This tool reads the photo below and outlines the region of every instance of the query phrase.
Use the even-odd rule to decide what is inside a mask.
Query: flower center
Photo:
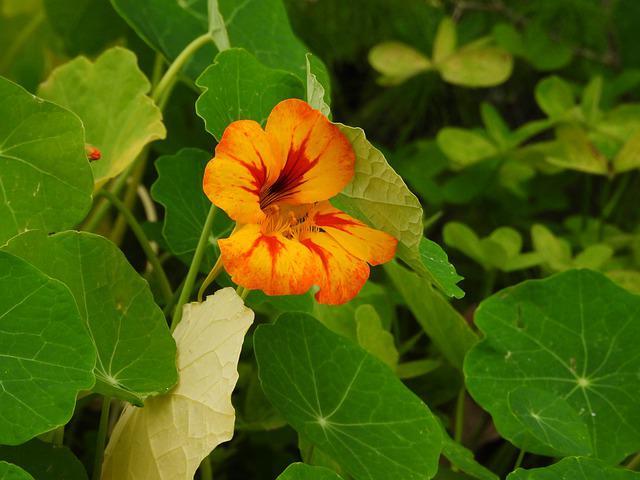
[[[272,204],[265,209],[266,219],[262,222],[261,227],[264,234],[281,234],[286,238],[300,240],[309,232],[319,232],[323,229],[313,224],[313,213],[314,205],[306,205],[292,206]]]

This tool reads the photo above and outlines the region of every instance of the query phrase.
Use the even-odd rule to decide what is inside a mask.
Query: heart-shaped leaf
[[[143,409],[128,405],[115,427],[106,451],[101,480],[138,480],[144,478],[161,478],[165,480],[192,480],[200,462],[219,444],[232,438],[235,418],[231,396],[238,378],[237,365],[245,334],[255,317],[231,287],[217,291],[204,302],[185,305],[183,317],[174,332],[177,349],[177,362],[179,373],[179,382],[168,394],[148,399]]]
[[[356,479],[430,479],[435,474],[441,447],[440,426],[424,403],[402,384],[387,366],[356,345],[329,330],[309,315],[289,313],[281,316],[275,324],[259,326],[254,336],[254,346],[259,368],[259,376],[266,395],[295,429],[319,449],[328,454]]]
[[[205,70],[196,82],[203,91],[196,104],[196,110],[199,116],[204,119],[206,128],[218,141],[229,123],[239,119],[250,119],[264,124],[273,107],[282,100],[289,98],[303,98],[305,91],[302,82],[293,74],[264,66],[253,55],[242,49],[229,49],[218,54],[214,63]]]
[[[83,125],[76,115],[58,106],[35,97],[19,86],[0,76],[0,172],[0,244],[22,231],[42,228],[48,231],[56,231],[71,227],[82,220],[90,206],[93,183],[90,167],[85,154]]]
[[[146,77],[138,67],[136,56],[130,51],[120,47],[116,47],[104,52],[93,63],[84,57],[78,57],[53,71],[49,78],[39,87],[39,95],[74,112],[82,119],[86,132],[86,142],[99,150],[101,154],[101,158],[91,163],[94,175],[95,182],[99,184],[119,174],[133,162],[145,145],[154,140],[165,138],[166,134],[161,112],[147,95],[151,86]]]
[[[342,478],[336,473],[324,467],[312,466],[301,463],[295,463],[288,466],[283,473],[278,476],[276,480],[341,480]]]
[[[23,260],[5,252],[0,252],[0,373],[0,443],[13,445],[22,443],[37,435],[53,429],[68,422],[74,410],[77,393],[82,390],[91,388],[94,382],[93,370],[96,358],[95,350],[85,329],[72,294],[64,284],[49,277]]]
[[[582,457],[570,457],[565,458],[550,466],[542,468],[537,468],[529,470],[519,469],[509,475],[506,480],[556,480],[560,479],[575,480],[636,480],[640,479],[640,473],[625,469],[612,467],[600,461],[594,459]]]
[[[476,312],[476,323],[486,337],[468,353],[464,368],[468,391],[483,408],[490,412],[501,435],[529,451],[550,455],[584,449],[582,430],[576,426],[576,414],[587,426],[594,455],[610,462],[615,462],[640,449],[640,413],[637,408],[640,397],[640,358],[637,354],[637,346],[640,342],[640,331],[637,327],[640,313],[640,297],[625,291],[601,274],[586,270],[571,270],[543,280],[528,281],[498,293],[483,302]],[[514,403],[512,394],[523,387],[545,391],[545,395]],[[562,427],[561,438],[557,435],[548,439],[543,432]],[[532,429],[536,414],[542,421],[537,435]],[[524,414],[529,416],[529,434],[523,433]],[[567,418],[567,403],[575,412],[572,418]]]
[[[15,237],[3,249],[25,259],[48,275],[62,282],[71,290],[94,343],[98,356],[94,371],[96,378],[95,391],[140,404],[147,396],[165,392],[176,382],[175,345],[161,310],[155,303],[148,285],[131,266],[117,246],[103,237],[87,233],[65,232],[51,236],[41,231],[31,231]]]
[[[0,459],[8,461],[23,468],[39,480],[87,480],[87,474],[83,465],[70,449],[64,446],[53,445],[35,438],[26,443],[16,446],[0,446]]]

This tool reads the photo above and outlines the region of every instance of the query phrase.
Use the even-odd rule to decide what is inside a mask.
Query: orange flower
[[[234,282],[248,289],[259,289],[270,295],[303,294],[313,285],[321,287],[315,298],[321,303],[340,304],[353,299],[369,277],[369,264],[376,265],[392,260],[398,241],[388,234],[371,228],[332,206],[328,200],[340,192],[351,180],[354,174],[355,154],[349,141],[326,117],[303,101],[289,98],[275,106],[268,118],[264,131],[256,121],[244,120],[233,122],[227,127],[212,159],[206,167],[203,184],[204,192],[214,204],[225,211],[239,225],[230,237],[219,241],[222,263]]]

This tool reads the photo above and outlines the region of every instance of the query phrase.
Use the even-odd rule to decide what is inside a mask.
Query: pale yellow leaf
[[[219,444],[232,438],[236,413],[231,402],[231,395],[238,377],[237,366],[244,337],[255,316],[232,288],[225,288],[208,297],[204,303],[192,303],[185,306],[182,320],[173,334],[177,345],[177,364],[180,382],[168,394],[147,399],[143,408],[128,405],[115,426],[105,453],[105,460],[101,480],[192,480],[201,461]]]
[[[416,49],[403,43],[395,41],[391,41],[381,43],[373,47],[369,53],[369,61],[372,67],[383,76],[378,80],[385,85],[397,85],[414,76],[424,71],[428,70],[433,67],[430,61],[426,56]]]

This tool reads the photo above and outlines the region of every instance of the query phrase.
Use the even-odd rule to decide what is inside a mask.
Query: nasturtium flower
[[[306,293],[314,284],[320,288],[315,297],[319,303],[340,304],[352,299],[363,286],[369,275],[369,266],[388,262],[395,254],[397,240],[387,233],[372,228],[332,206],[328,200],[340,192],[354,177],[355,154],[349,140],[326,117],[303,101],[295,99],[281,101],[271,112],[263,129],[257,122],[249,120],[235,121],[226,128],[211,160],[206,167],[203,183],[204,192],[211,201],[238,223],[230,238],[219,240],[222,264],[235,283],[248,289],[259,289],[270,295],[289,295]]]

